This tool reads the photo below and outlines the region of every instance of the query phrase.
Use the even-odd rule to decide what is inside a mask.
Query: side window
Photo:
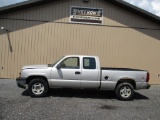
[[[77,57],[72,57],[68,58],[63,61],[62,60],[61,67],[61,68],[74,69],[79,69],[79,58]]]
[[[87,58],[83,58],[83,68],[86,69],[96,69],[96,63],[95,58],[89,58],[85,57]]]

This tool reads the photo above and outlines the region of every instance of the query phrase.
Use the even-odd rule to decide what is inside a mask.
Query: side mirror
[[[59,64],[55,67],[58,69],[62,68],[61,67],[61,64]]]

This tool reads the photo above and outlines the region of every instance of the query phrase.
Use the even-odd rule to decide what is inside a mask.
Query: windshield
[[[56,61],[56,62],[51,65],[52,67],[60,61],[64,56],[62,57]]]

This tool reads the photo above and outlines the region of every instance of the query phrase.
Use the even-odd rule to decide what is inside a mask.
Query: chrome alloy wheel
[[[44,91],[44,85],[40,83],[36,83],[32,85],[32,92],[37,95],[39,95],[43,93]]]
[[[131,94],[131,89],[127,86],[125,86],[121,88],[120,91],[120,95],[125,98],[128,98]]]

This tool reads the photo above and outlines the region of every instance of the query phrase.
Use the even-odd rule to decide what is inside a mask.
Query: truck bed
[[[144,70],[137,69],[125,68],[118,68],[106,67],[101,67],[101,70],[112,70],[125,71],[146,71]]]

